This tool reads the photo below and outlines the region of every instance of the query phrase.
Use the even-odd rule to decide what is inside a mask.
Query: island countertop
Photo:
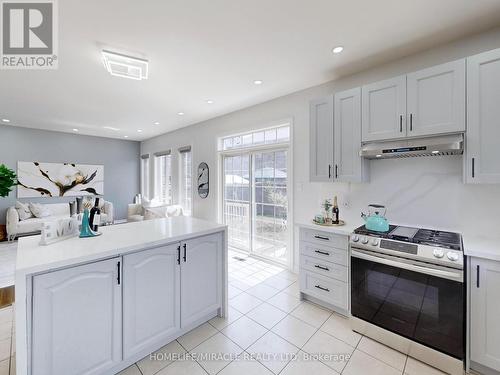
[[[39,245],[40,236],[26,237],[19,239],[16,267],[16,279],[27,275],[50,271],[56,269],[90,262],[143,249],[150,246],[152,247],[184,240],[193,237],[193,235],[200,236],[222,231],[226,229],[225,225],[185,216],[166,218],[108,226],[101,227],[100,231],[104,234],[98,237],[88,238],[80,238],[76,237],[46,246]]]

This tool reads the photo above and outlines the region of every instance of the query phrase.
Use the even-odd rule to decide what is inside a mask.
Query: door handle
[[[330,180],[331,178],[331,166],[329,163],[328,169],[329,169],[328,173],[329,177]]]
[[[185,242],[183,246],[184,252],[183,259],[185,263],[186,261],[186,250],[187,246]]]
[[[480,267],[478,264],[476,267],[476,287],[479,288],[480,286]]]
[[[316,268],[326,271],[329,271],[329,268],[324,266],[319,265],[315,265]]]
[[[403,130],[403,125],[402,127],[403,119],[403,115],[400,115],[400,131],[402,134]]]
[[[331,291],[327,288],[322,287],[319,285],[315,285],[315,288],[317,288],[324,291],[328,292]]]
[[[414,114],[410,113],[410,131],[414,130],[413,129],[413,115]]]
[[[177,262],[180,266],[180,255],[181,247],[180,244],[177,248],[177,253],[178,251],[177,256],[178,254],[177,258]]]

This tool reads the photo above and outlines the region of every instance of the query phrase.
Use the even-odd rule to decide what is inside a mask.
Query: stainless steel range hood
[[[459,155],[463,154],[464,137],[463,134],[453,134],[451,135],[401,140],[399,141],[389,141],[369,143],[363,145],[360,152],[360,156],[369,159],[400,158],[430,156]]]

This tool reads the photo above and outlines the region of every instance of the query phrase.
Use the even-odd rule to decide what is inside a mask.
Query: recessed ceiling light
[[[105,126],[102,128],[114,131],[119,131],[120,129],[113,127],[109,126]]]
[[[4,119],[6,118],[2,119],[2,122],[8,123],[11,121],[8,119]]]
[[[255,80],[254,83],[256,85],[260,85],[264,82],[261,80]]]
[[[153,125],[158,125],[161,123],[157,121],[153,123],[155,124]]]
[[[143,130],[142,129],[138,129],[137,132],[141,133]]]
[[[104,66],[111,75],[137,80],[148,79],[148,60],[134,57],[106,50],[102,50],[102,54]]]
[[[124,138],[128,138],[129,136],[128,135],[124,135]]]
[[[438,154],[441,152],[436,150],[431,152],[433,153],[431,154]]]
[[[379,154],[375,156],[377,157],[378,158],[382,157],[383,156]]]
[[[180,116],[182,116],[186,113],[182,112],[179,112],[177,114]]]
[[[75,132],[78,132],[80,130],[76,128],[71,129]]]
[[[338,47],[334,47],[332,51],[335,54],[341,53],[343,51],[344,47],[340,46],[336,46]]]
[[[207,100],[206,103],[208,104],[212,104],[215,102],[212,100]]]

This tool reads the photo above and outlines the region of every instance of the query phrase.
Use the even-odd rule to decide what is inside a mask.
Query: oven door
[[[352,248],[351,257],[351,311],[353,316],[459,359],[464,359],[464,301],[465,295],[462,270],[440,267],[396,257]]]

